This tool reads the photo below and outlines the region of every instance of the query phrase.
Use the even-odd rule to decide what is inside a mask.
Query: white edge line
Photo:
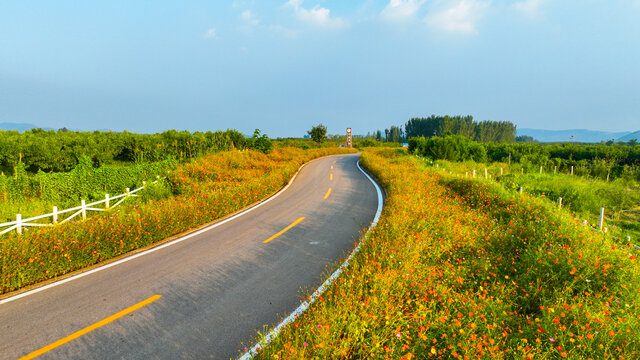
[[[347,258],[315,292],[310,296],[308,301],[305,301],[284,319],[265,336],[261,341],[257,343],[249,350],[242,355],[238,360],[248,360],[253,358],[263,348],[268,345],[277,337],[284,327],[295,321],[297,317],[304,313],[316,300],[332,283],[343,271],[348,265],[353,256],[358,252],[362,243],[367,240],[370,232],[377,224],[380,217],[383,206],[383,197],[379,185],[360,167],[358,159],[357,165],[358,169],[371,181],[376,189],[378,201],[378,205],[376,213],[370,226],[362,239]]]
[[[287,185],[275,194],[263,201],[226,219],[216,223],[197,231],[161,245],[152,248],[105,265],[70,277],[35,289],[0,300],[0,305],[52,288],[63,284],[121,264],[149,254],[154,252],[176,244],[215,228],[233,220],[264,205],[277,197],[288,189],[304,166],[315,160],[320,159],[319,157],[301,165],[297,171],[289,181]]]

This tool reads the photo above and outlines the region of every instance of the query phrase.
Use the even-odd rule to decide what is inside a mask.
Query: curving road
[[[47,359],[226,359],[239,356],[242,348],[250,346],[257,331],[263,331],[299,305],[300,288],[315,289],[321,282],[325,266],[343,258],[352,249],[360,233],[373,219],[377,206],[377,195],[373,185],[356,166],[359,154],[320,158],[307,164],[285,191],[241,216],[139,254],[51,287],[0,300],[0,358],[13,359],[25,356]]]

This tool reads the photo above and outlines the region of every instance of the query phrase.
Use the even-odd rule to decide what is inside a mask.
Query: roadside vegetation
[[[24,218],[52,212],[53,205],[60,209],[78,206],[82,199],[88,202],[104,199],[105,194],[115,195],[124,193],[126,188],[140,188],[145,181],[163,180],[168,172],[176,168],[178,164],[203,155],[233,149],[250,149],[268,153],[274,148],[271,140],[257,129],[249,139],[236,130],[219,131],[206,133],[169,130],[159,134],[146,134],[103,132],[44,131],[39,128],[22,133],[11,131],[0,131],[0,222],[14,221],[17,213]]]
[[[562,197],[562,207],[569,211],[573,217],[582,221],[586,220],[587,224],[595,228],[599,227],[600,208],[605,208],[604,225],[608,234],[626,243],[628,237],[635,243],[640,245],[640,186],[637,181],[620,178],[608,181],[587,176],[581,176],[558,172],[554,174],[552,168],[543,168],[543,174],[539,173],[539,168],[532,172],[525,171],[519,163],[509,164],[500,162],[492,163],[480,163],[472,161],[455,162],[444,160],[433,161],[425,160],[427,164],[444,169],[460,176],[473,177],[474,170],[477,178],[485,178],[484,169],[488,169],[486,174],[499,183],[506,189],[516,192],[522,187],[525,194],[547,198],[551,203],[557,204]]]
[[[149,185],[136,203],[92,217],[82,222],[70,222],[50,228],[38,228],[27,230],[21,237],[12,232],[0,237],[1,292],[5,293],[116,257],[202,225],[239,210],[272,194],[286,184],[302,163],[324,155],[355,152],[351,149],[323,148],[304,150],[297,148],[277,146],[268,153],[252,150],[235,150],[210,153],[177,165],[159,185]]]
[[[468,178],[434,167],[400,149],[369,149],[362,154],[361,163],[379,179],[388,194],[381,219],[344,272],[314,304],[256,357],[262,359],[361,358],[427,359],[448,358],[599,359],[603,358],[632,359],[640,357],[640,312],[639,305],[640,273],[634,248],[581,225],[569,214],[544,197],[521,195],[497,183]]]

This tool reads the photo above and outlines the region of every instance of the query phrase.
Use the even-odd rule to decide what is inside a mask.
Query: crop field
[[[167,175],[166,185],[152,186],[142,192],[141,201],[88,219],[82,222],[71,222],[48,228],[31,230],[20,236],[14,233],[5,234],[0,240],[1,288],[2,293],[11,291],[107,260],[197,227],[239,210],[274,193],[287,183],[302,163],[324,155],[354,152],[352,149],[327,148],[303,150],[298,148],[278,147],[268,154],[252,150],[226,151],[205,155],[179,165]],[[163,186],[169,186],[171,190],[168,194]]]
[[[636,359],[640,351],[640,313],[639,304],[640,279],[636,249],[581,225],[565,210],[561,210],[546,198],[513,192],[496,183],[469,179],[434,168],[401,150],[368,150],[362,154],[362,164],[380,180],[388,194],[381,219],[341,277],[300,317],[257,356],[262,359],[361,358],[365,357],[402,359],[449,358],[598,359],[603,358]]]

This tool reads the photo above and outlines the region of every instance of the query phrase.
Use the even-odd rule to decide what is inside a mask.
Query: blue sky
[[[409,118],[437,114],[471,114],[478,120],[512,121],[520,128],[564,129],[577,128],[618,131],[640,130],[640,0],[386,0],[176,1],[107,1],[101,2],[55,1],[0,1],[0,122],[25,122],[53,128],[65,127],[86,130],[104,129],[157,132],[169,129],[200,131],[234,128],[250,135],[256,127],[272,137],[302,136],[313,124],[324,123],[331,133],[341,133],[350,125],[356,134],[406,123]]]

